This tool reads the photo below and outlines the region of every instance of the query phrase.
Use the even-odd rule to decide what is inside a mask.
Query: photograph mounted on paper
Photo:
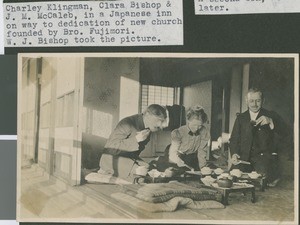
[[[144,222],[159,221],[165,223],[251,223],[259,224],[284,222],[293,225],[298,219],[298,78],[298,56],[294,54],[167,54],[160,53],[72,54],[27,54],[18,55],[18,141],[17,220],[24,222],[34,221],[111,222]]]

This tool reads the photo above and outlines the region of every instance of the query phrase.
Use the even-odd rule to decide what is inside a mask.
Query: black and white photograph
[[[294,224],[298,219],[298,173],[299,169],[298,160],[299,56],[295,54],[215,54],[173,53],[22,53],[18,55],[17,208],[17,222],[73,222],[144,223],[221,224]]]

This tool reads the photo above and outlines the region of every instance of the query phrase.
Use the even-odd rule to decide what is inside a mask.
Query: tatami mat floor
[[[271,220],[277,222],[290,221],[295,220],[294,201],[294,183],[292,179],[283,179],[276,188],[269,188],[264,192],[256,191],[257,201],[255,204],[251,203],[250,196],[243,196],[239,193],[231,194],[229,200],[229,205],[224,209],[217,209],[213,210],[207,209],[201,210],[179,209],[174,212],[162,213],[148,213],[139,211],[110,198],[110,194],[119,191],[118,185],[100,184],[87,184],[79,186],[70,186],[59,180],[49,176],[40,168],[36,164],[30,167],[22,169],[20,182],[18,182],[20,189],[18,200],[18,217],[20,221],[73,221],[77,222],[84,221],[102,222],[106,219],[118,222],[127,219],[134,221],[137,219],[153,219],[158,220],[162,219],[166,222],[175,220],[177,222],[193,220],[200,223],[203,221],[209,222],[210,221],[239,221],[243,223],[247,221],[259,221],[263,224],[269,224]]]

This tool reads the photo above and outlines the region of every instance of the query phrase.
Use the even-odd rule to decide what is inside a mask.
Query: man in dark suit
[[[230,140],[230,149],[232,157],[231,160],[233,167],[231,168],[238,168],[244,172],[256,171],[261,174],[265,175],[270,186],[275,186],[279,180],[278,162],[278,157],[274,142],[275,133],[282,135],[286,132],[285,126],[281,118],[274,112],[262,108],[264,101],[264,97],[262,91],[255,89],[250,89],[246,96],[246,101],[248,108],[248,110],[238,115],[234,124]],[[250,165],[238,163],[241,160],[250,162]]]
[[[139,157],[140,153],[144,150],[146,145],[150,141],[151,133],[156,132],[163,129],[165,125],[165,121],[167,117],[166,110],[165,108],[157,104],[153,104],[148,106],[146,110],[141,114],[132,115],[121,120],[111,134],[105,146],[105,153],[102,154],[100,161],[100,169],[98,173],[113,175],[128,181],[133,182],[134,180],[134,174],[137,167],[142,166],[149,167],[148,163],[144,161]]]

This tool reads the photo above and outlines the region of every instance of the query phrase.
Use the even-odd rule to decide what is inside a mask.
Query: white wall
[[[137,114],[138,113],[139,105],[139,97],[138,93],[140,92],[140,84],[137,77],[137,79],[128,78],[122,75],[120,79],[120,105],[119,118],[121,119],[131,115]]]
[[[97,161],[110,134],[120,120],[125,117],[139,112],[140,87],[139,80],[139,59],[135,58],[85,58],[85,65],[84,88],[83,111],[83,115],[82,119],[83,125],[83,142],[93,147],[87,150],[83,149],[83,156],[84,164],[97,166],[98,162]]]
[[[64,58],[60,57],[56,59],[57,61],[56,76],[57,74],[57,97],[58,97],[66,93],[73,91],[75,88],[75,75],[79,72],[78,70],[79,58]]]
[[[22,132],[21,136],[22,140],[22,159],[34,159],[34,150],[35,144],[34,140],[35,136],[34,130],[35,132],[36,119],[35,115],[36,111],[36,93],[37,89],[36,68],[36,60],[24,61],[25,65],[23,66],[22,81],[22,88],[21,92],[23,92],[19,95],[21,106],[18,110],[20,110],[22,115]]]
[[[85,70],[84,93],[84,108],[88,111],[93,110],[112,115],[112,123],[109,127],[114,128],[121,118],[133,114],[138,113],[139,97],[139,86],[137,86],[139,79],[139,63],[138,59],[118,58],[87,58],[85,61]],[[89,120],[86,124],[92,125]],[[98,127],[98,129],[103,129],[103,127]],[[121,100],[126,102],[121,103]]]

